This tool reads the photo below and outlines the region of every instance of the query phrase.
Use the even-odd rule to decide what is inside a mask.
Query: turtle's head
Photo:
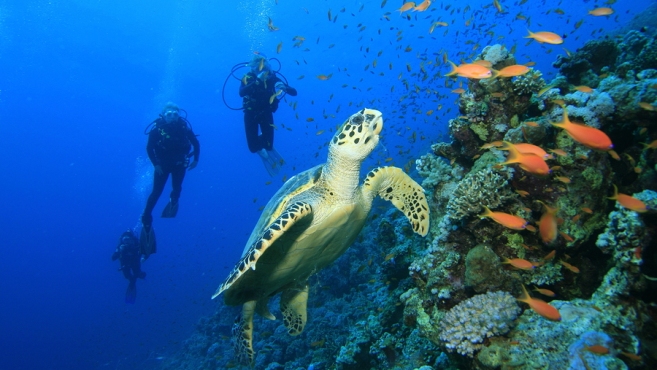
[[[333,137],[329,148],[329,152],[339,153],[340,156],[346,156],[353,159],[362,160],[368,156],[378,144],[379,140],[379,135],[383,127],[382,113],[377,110],[365,108],[349,117],[341,126]]]

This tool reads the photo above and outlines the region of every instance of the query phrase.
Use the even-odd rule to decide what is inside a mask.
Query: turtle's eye
[[[352,118],[351,122],[355,125],[360,125],[362,124],[364,119],[362,115],[360,114]]]

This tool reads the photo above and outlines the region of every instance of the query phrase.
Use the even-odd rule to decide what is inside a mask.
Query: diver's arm
[[[291,87],[283,82],[280,78],[276,78],[275,87],[276,85],[276,90],[282,90],[286,93],[291,96],[295,96],[297,95],[297,91],[295,88]]]
[[[149,133],[148,140],[146,150],[149,158],[153,165],[155,166],[159,165],[159,162],[155,153],[156,140],[155,135],[156,137],[157,133],[156,129],[154,129]]]
[[[188,138],[193,147],[193,154],[194,158],[193,160],[194,162],[198,162],[200,154],[200,144],[196,136],[191,129],[187,131]]]
[[[255,91],[257,83],[257,78],[251,74],[247,74],[247,84],[240,83],[239,96],[242,97],[253,94]]]

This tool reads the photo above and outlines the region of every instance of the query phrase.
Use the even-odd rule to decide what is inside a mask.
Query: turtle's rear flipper
[[[376,194],[384,199],[389,201],[398,209],[403,212],[413,227],[414,232],[422,236],[427,235],[429,228],[429,208],[423,188],[402,170],[396,167],[380,167],[372,170],[367,176],[364,183],[363,190],[364,196],[371,200]]]
[[[164,209],[161,216],[163,218],[174,218],[177,214],[179,206],[179,202],[177,201],[173,201],[171,198],[169,202],[167,205]]]
[[[239,363],[250,366],[252,365],[255,357],[255,353],[252,346],[253,338],[253,317],[256,305],[256,301],[248,301],[243,306],[241,315],[237,317],[232,329],[233,339],[233,345],[236,357]]]
[[[302,333],[307,319],[307,310],[308,288],[308,284],[301,288],[293,288],[283,291],[280,302],[281,311],[283,315],[284,323],[290,335],[294,336]]]
[[[131,281],[128,286],[125,296],[125,302],[129,304],[134,304],[136,300],[136,293],[137,293],[136,289],[136,285],[135,281]]]
[[[273,152],[263,149],[257,152],[261,159],[266,169],[270,176],[274,177],[279,173],[280,166],[272,156],[269,155]]]
[[[144,226],[141,231],[140,236],[140,252],[144,257],[146,260],[151,254],[156,253],[156,240],[154,230],[152,226]]]

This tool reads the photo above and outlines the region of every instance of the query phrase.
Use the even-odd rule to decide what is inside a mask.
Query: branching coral
[[[448,350],[472,357],[475,352],[482,348],[484,339],[506,333],[510,330],[510,326],[520,312],[514,297],[505,292],[497,291],[475,296],[462,302],[446,313],[441,323],[440,339],[444,342]]]

